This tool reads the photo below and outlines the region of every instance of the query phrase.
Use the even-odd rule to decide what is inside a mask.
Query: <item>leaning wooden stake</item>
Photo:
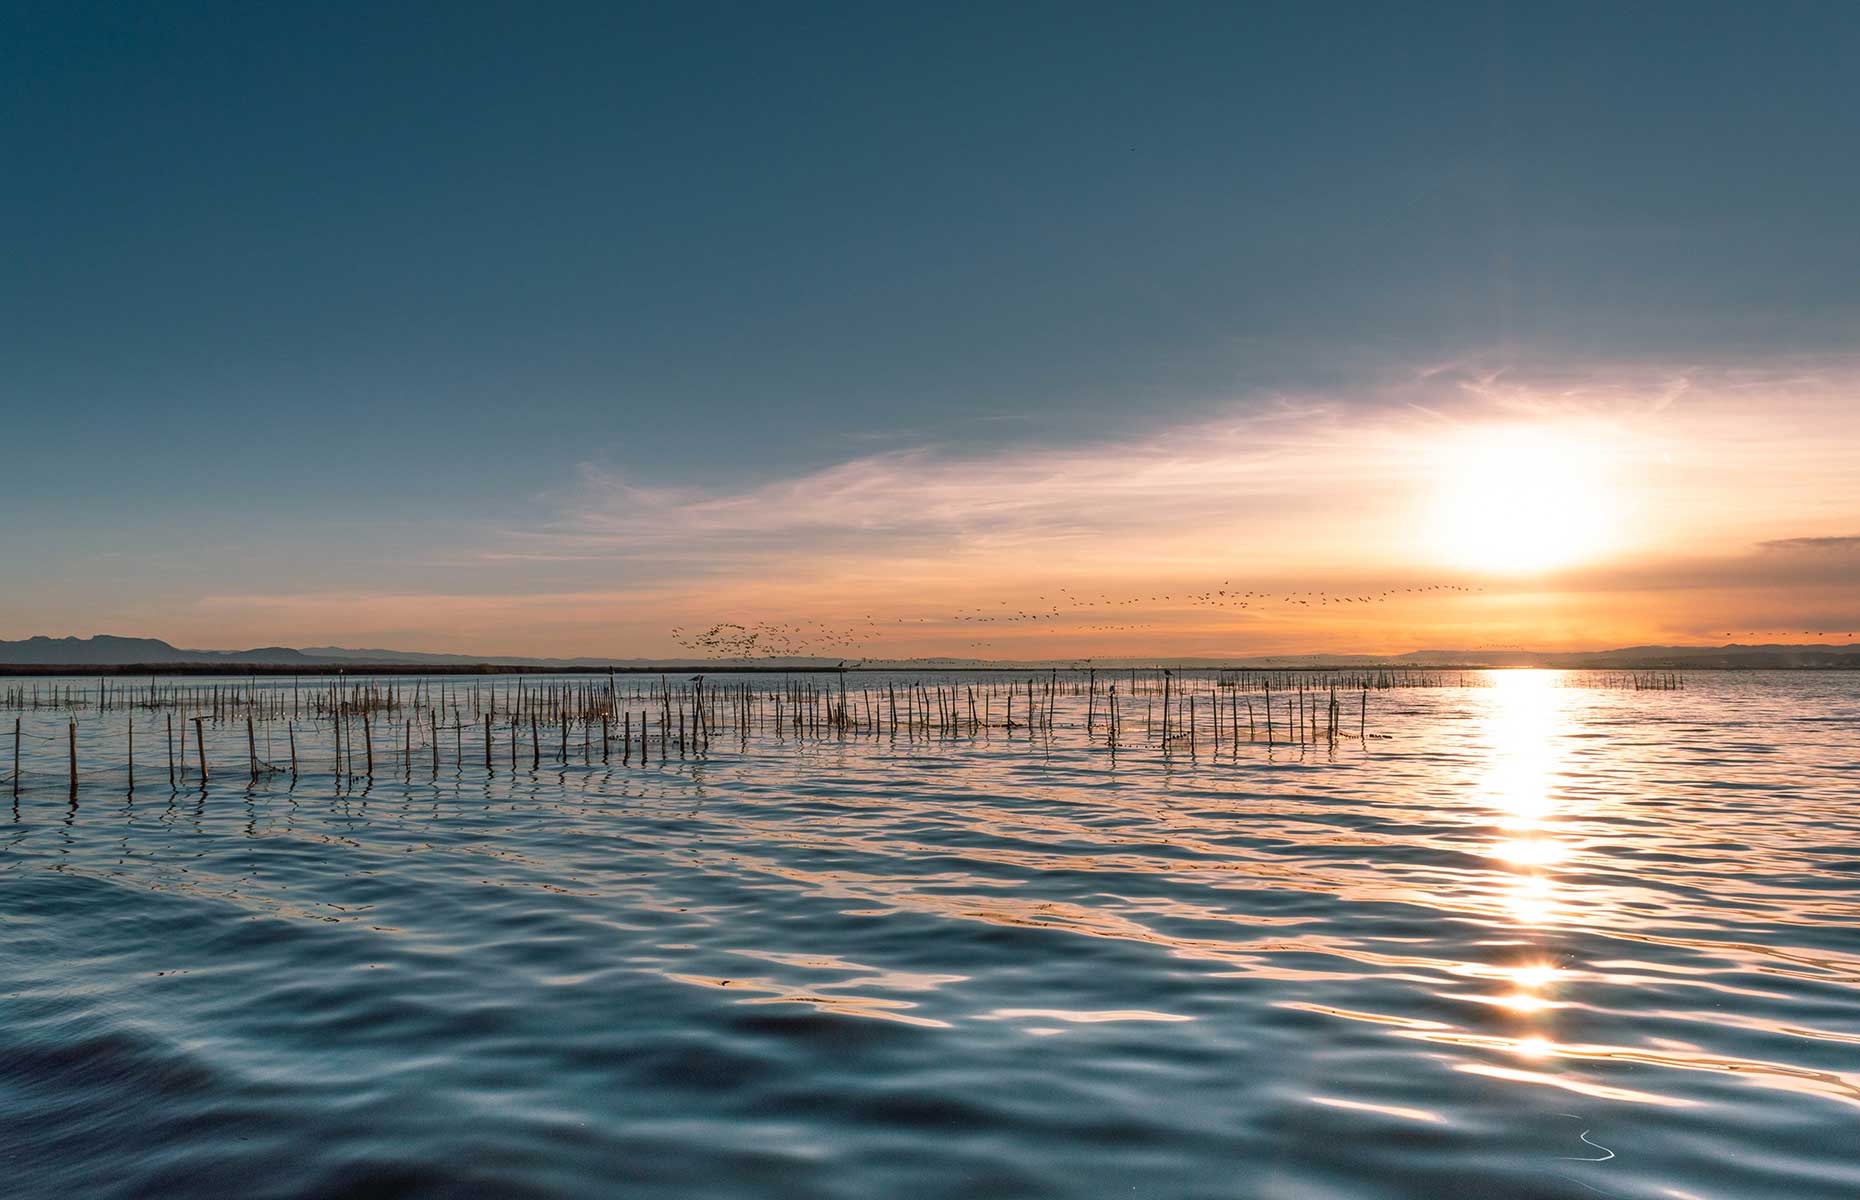
[[[204,748],[203,718],[198,716],[193,719],[195,725],[197,749],[200,762],[201,781],[203,785],[209,781],[209,773],[207,759]]]

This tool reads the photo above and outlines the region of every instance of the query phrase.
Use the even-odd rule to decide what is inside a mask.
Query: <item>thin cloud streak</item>
[[[583,468],[580,493],[571,499],[559,521],[524,537],[571,548],[598,547],[624,553],[672,551],[675,557],[708,558],[721,549],[761,559],[803,549],[852,553],[933,548],[941,552],[1063,549],[1089,539],[1132,533],[1164,534],[1186,521],[1230,520],[1234,503],[1262,516],[1303,505],[1290,481],[1321,484],[1338,477],[1340,446],[1373,442],[1375,433],[1344,429],[1330,409],[1289,407],[1268,415],[1192,427],[1124,444],[961,458],[921,448],[862,457],[804,475],[734,491],[644,487],[614,472]]]
[[[1763,549],[1775,551],[1792,552],[1800,551],[1850,553],[1860,551],[1860,535],[1847,536],[1797,537],[1768,540],[1759,544]]]

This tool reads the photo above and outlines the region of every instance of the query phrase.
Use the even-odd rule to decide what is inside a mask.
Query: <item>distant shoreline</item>
[[[1860,669],[1860,664],[1690,663],[1650,660],[1591,664],[1408,663],[1399,661],[1349,664],[1291,663],[1282,665],[1189,663],[1119,664],[927,665],[767,666],[701,661],[652,666],[563,666],[492,664],[229,664],[207,663],[106,664],[0,664],[0,677],[119,677],[126,676],[253,677],[548,675],[566,676],[731,674],[770,675],[901,674],[1097,672],[1108,675],[1127,671],[1361,673],[1377,671],[1423,673],[1533,669],[1614,672],[1736,672],[1771,671],[1844,673]]]

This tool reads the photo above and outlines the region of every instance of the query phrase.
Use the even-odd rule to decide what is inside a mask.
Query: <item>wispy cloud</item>
[[[1148,558],[1217,535],[1224,549],[1233,537],[1265,547],[1284,540],[1278,521],[1335,507],[1335,487],[1347,482],[1353,490],[1389,483],[1406,472],[1401,460],[1372,452],[1397,448],[1401,436],[1387,425],[1341,420],[1334,406],[1289,400],[1233,417],[1096,444],[975,454],[926,447],[862,456],[800,475],[743,487],[655,487],[610,470],[585,467],[556,520],[512,534],[520,554],[599,555],[713,569],[807,555],[813,558],[929,555],[953,564],[974,556],[1027,555],[1091,556],[1117,552]]]
[[[1668,409],[1690,402],[1699,417],[1727,382],[1675,369],[1608,373],[1522,372],[1454,362],[1391,381],[1369,397],[1269,396],[1208,420],[1087,443],[1056,437],[1043,446],[977,451],[924,446],[859,456],[796,476],[747,484],[660,486],[625,472],[584,465],[550,521],[509,531],[485,561],[605,559],[640,570],[720,573],[784,563],[933,556],[954,571],[987,559],[1124,562],[1141,565],[1244,557],[1251,566],[1311,564],[1336,559],[1374,563],[1404,553],[1430,479],[1453,466],[1441,460],[1455,434],[1493,424],[1568,426],[1601,453],[1641,468],[1652,456]]]
[[[1789,552],[1801,551],[1820,552],[1860,552],[1860,535],[1840,536],[1796,537],[1766,540],[1760,543],[1762,549]]]

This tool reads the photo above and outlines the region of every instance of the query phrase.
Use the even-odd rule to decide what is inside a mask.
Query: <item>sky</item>
[[[1860,640],[1860,12],[1845,4],[1092,5],[128,5],[0,2],[0,230],[0,638],[119,633],[203,648],[333,644],[496,654],[666,656],[700,646],[852,656],[1075,657]]]

